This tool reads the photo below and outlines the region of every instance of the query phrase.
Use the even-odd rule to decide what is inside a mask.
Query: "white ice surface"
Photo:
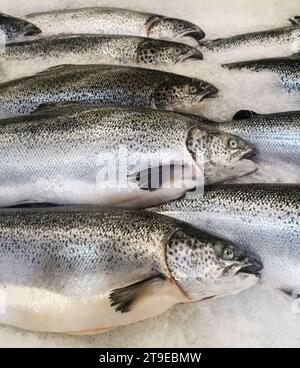
[[[125,327],[119,328],[112,332],[94,337],[73,337],[45,334],[28,333],[8,327],[0,327],[0,347],[80,347],[217,347],[241,347],[274,347],[278,346],[293,347],[300,347],[300,314],[292,313],[292,301],[280,292],[266,289],[264,285],[259,285],[234,297],[223,298],[218,300],[179,306],[156,318]],[[32,12],[67,7],[100,6],[118,6],[149,11],[187,19],[201,26],[205,31],[208,38],[216,38],[249,31],[262,30],[287,25],[287,19],[300,14],[300,0],[288,0],[284,1],[274,0],[175,0],[171,1],[151,0],[102,1],[98,0],[1,0],[0,11],[19,16]],[[219,98],[205,100],[201,112],[210,118],[219,119],[229,118],[238,110],[247,108],[261,113],[299,109],[299,97],[278,91],[273,77],[267,74],[261,77],[229,73],[210,63],[201,62],[174,67],[172,71],[196,76],[216,84],[220,91]]]

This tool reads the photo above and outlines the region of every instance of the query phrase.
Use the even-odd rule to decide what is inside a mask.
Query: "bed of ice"
[[[110,333],[91,337],[71,337],[59,335],[30,333],[7,327],[0,327],[0,347],[183,347],[300,347],[300,306],[299,314],[295,313],[297,305],[282,293],[275,290],[270,290],[264,285],[258,285],[236,296],[187,305],[181,305],[156,318],[125,327],[121,327]],[[175,0],[171,1],[151,0],[106,0],[39,0],[1,0],[0,11],[13,15],[21,16],[33,12],[58,8],[92,6],[116,6],[149,11],[187,19],[201,26],[205,31],[208,38],[215,38],[250,31],[261,30],[288,25],[288,19],[300,13],[300,0],[251,0]],[[201,113],[212,119],[228,119],[239,109],[249,109],[263,113],[299,109],[300,104],[299,97],[282,92],[277,89],[274,77],[268,74],[258,76],[227,72],[211,62],[196,62],[173,67],[172,71],[203,78],[213,83],[220,89],[219,98],[205,100],[201,108]]]

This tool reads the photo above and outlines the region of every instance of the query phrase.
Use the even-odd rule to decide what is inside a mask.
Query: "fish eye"
[[[181,52],[182,51],[178,48],[175,48],[174,52],[175,50],[175,54],[179,55]]]
[[[228,247],[226,247],[223,252],[223,258],[226,260],[233,260],[235,255],[234,250]]]
[[[236,149],[238,146],[238,144],[236,140],[232,139],[230,139],[229,142],[229,147],[233,149]]]
[[[181,22],[177,22],[177,28],[180,30],[184,29],[184,24]]]
[[[191,86],[189,87],[189,91],[191,94],[195,94],[197,91],[197,87],[195,86]]]

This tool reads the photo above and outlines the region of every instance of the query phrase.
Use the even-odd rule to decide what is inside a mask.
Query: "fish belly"
[[[128,312],[124,313],[118,312],[110,305],[109,294],[108,292],[101,295],[96,295],[89,297],[72,297],[66,296],[44,289],[20,286],[8,285],[1,285],[0,290],[0,323],[6,324],[23,329],[32,331],[83,334],[94,334],[97,330],[113,328],[153,317],[164,312],[176,303],[186,301],[183,295],[176,285],[170,282],[163,282],[149,287],[146,293],[134,303],[134,307]]]

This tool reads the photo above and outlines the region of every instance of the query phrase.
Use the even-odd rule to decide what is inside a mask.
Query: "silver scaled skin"
[[[26,16],[26,19],[35,23],[41,28],[44,35],[52,35],[62,33],[76,33],[111,34],[131,35],[145,37],[175,39],[185,37],[191,37],[198,41],[205,37],[205,33],[197,26],[187,21],[180,19],[172,18],[165,16],[135,11],[126,9],[102,7],[95,7],[93,8],[69,9],[37,13]]]
[[[155,209],[158,213],[168,215],[195,225],[204,231],[208,231],[217,236],[221,235],[227,240],[241,245],[244,249],[254,252],[259,256],[264,266],[262,273],[262,281],[277,289],[288,291],[299,290],[300,278],[300,185],[264,184],[226,184],[211,187],[207,187],[203,195],[195,195],[191,194],[180,200],[167,204]]]
[[[172,65],[190,60],[202,60],[203,57],[200,51],[191,46],[176,42],[151,39],[142,37],[130,36],[120,36],[116,35],[112,36],[94,35],[89,34],[81,35],[63,35],[39,38],[21,42],[12,42],[6,45],[5,53],[0,55],[0,63],[4,72],[3,79],[8,80],[40,72],[44,69],[62,64],[88,64],[105,63],[114,64],[118,63],[123,64],[154,66],[168,65]]]
[[[215,60],[223,63],[227,63],[261,58],[278,57],[289,56],[300,51],[300,26],[299,17],[295,17],[290,26],[270,30],[248,33],[219,39],[204,41],[201,44],[201,50],[205,55],[205,59]]]
[[[41,208],[39,209],[5,209],[0,211],[0,290],[3,303],[0,316],[0,322],[24,329],[35,331],[65,333],[79,335],[100,333],[163,313],[174,304],[191,302],[209,298],[234,294],[255,284],[262,266],[257,257],[242,251],[238,247],[171,218],[151,213],[72,208]]]
[[[28,21],[10,16],[2,13],[0,13],[0,44],[17,40],[25,38],[30,36],[34,36],[42,32],[37,26],[36,26]]]
[[[243,158],[253,150],[248,144],[239,138],[175,113],[150,110],[141,110],[117,107],[88,107],[72,104],[69,106],[47,108],[30,116],[2,120],[0,127],[0,147],[2,154],[0,165],[0,206],[9,206],[26,203],[86,204],[121,207],[143,207],[152,206],[181,196],[188,190],[204,184],[217,182],[247,174],[256,169],[256,163]],[[160,167],[165,168],[164,175],[159,174]],[[149,169],[153,170],[149,179],[147,174]]]
[[[14,80],[0,85],[0,118],[10,117],[20,115],[28,115],[37,109],[40,105],[67,101],[80,102],[92,105],[118,105],[160,109],[175,110],[185,109],[198,104],[205,98],[215,95],[218,91],[216,87],[204,81],[180,75],[154,70],[124,66],[100,65],[63,65],[48,69],[31,77]]]
[[[237,62],[238,63],[223,64],[224,67],[230,70],[248,70],[254,72],[268,72],[274,74],[277,78],[277,85],[281,88],[285,90],[289,93],[300,93],[300,54],[298,53],[289,57],[271,58]]]

